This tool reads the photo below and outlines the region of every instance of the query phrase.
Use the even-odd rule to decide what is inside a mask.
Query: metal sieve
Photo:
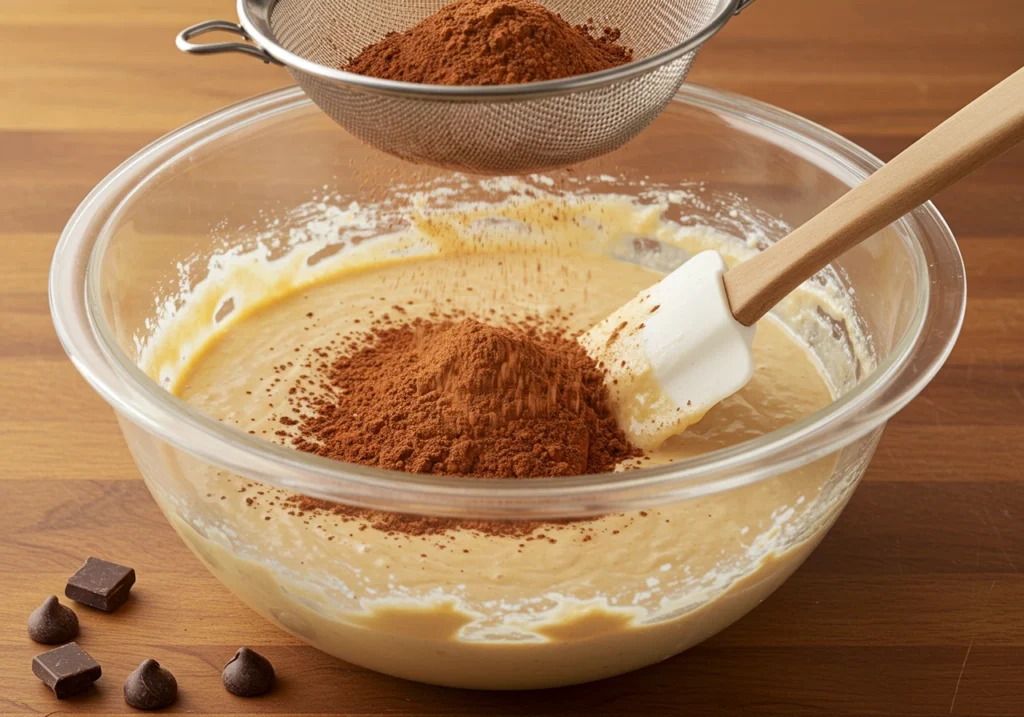
[[[617,149],[649,125],[668,103],[684,79],[701,45],[752,0],[543,0],[543,4],[575,25],[587,22],[621,29],[620,43],[632,49],[635,61],[612,69],[569,78],[518,85],[484,86],[441,86],[392,81],[345,72],[337,68],[389,32],[409,28],[445,5],[447,0],[366,1],[340,0],[238,0],[239,23],[217,20],[200,23],[182,31],[177,38],[178,49],[194,54],[241,52],[286,67],[301,89],[340,126],[369,144],[402,159],[476,173],[528,173],[576,163]],[[227,31],[250,42],[192,43],[193,38],[211,31]]]

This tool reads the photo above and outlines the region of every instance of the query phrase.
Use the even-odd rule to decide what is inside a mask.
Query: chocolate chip
[[[125,702],[132,707],[142,710],[153,710],[169,706],[175,701],[177,694],[177,682],[173,675],[167,670],[161,667],[155,659],[147,659],[127,677],[123,690]]]
[[[127,601],[130,590],[136,579],[135,571],[131,568],[95,558],[90,557],[82,567],[68,580],[65,591],[67,597],[85,605],[112,613]]]
[[[32,664],[33,673],[52,690],[59,700],[86,691],[101,675],[101,666],[86,653],[75,643],[70,643],[34,657]]]
[[[275,672],[273,666],[265,657],[246,647],[241,647],[225,667],[222,674],[223,684],[228,691],[237,696],[244,697],[253,697],[265,694],[271,690],[275,681]]]
[[[61,605],[56,596],[50,596],[35,610],[31,613],[27,624],[29,637],[34,641],[41,644],[54,645],[65,643],[74,639],[78,635],[79,625],[77,615],[71,608]]]

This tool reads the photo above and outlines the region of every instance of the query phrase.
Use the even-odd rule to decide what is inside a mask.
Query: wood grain
[[[745,326],[752,326],[801,284],[847,251],[1016,145],[1024,136],[1024,71],[1023,67],[933,129],[825,209],[763,252],[726,272],[723,279],[733,317]]]
[[[173,33],[196,20],[233,16],[232,0],[4,0],[0,5],[0,403],[0,498],[0,715],[126,713],[119,684],[142,658],[154,656],[173,669],[183,689],[175,711],[207,714],[482,715],[560,714],[613,715],[1023,715],[1024,711],[1024,477],[1024,151],[1014,150],[939,197],[937,203],[962,243],[971,295],[963,335],[947,366],[923,394],[891,422],[862,486],[825,542],[787,584],[740,623],[686,654],[628,676],[576,688],[511,696],[431,688],[377,675],[322,655],[257,618],[208,575],[170,530],[139,479],[109,410],[67,362],[49,324],[45,282],[49,259],[63,223],[90,188],[124,158],[159,135],[220,106],[289,82],[286,73],[242,57],[188,58],[173,49]],[[1024,5],[1008,0],[759,0],[702,50],[691,79],[751,95],[824,123],[887,160],[980,93],[1024,64]],[[89,554],[116,557],[139,571],[136,599],[114,617],[83,610],[82,644],[103,663],[105,675],[96,694],[58,704],[30,673],[29,662],[38,649],[24,636],[24,619]],[[282,675],[282,688],[266,699],[246,701],[228,695],[218,683],[220,667],[242,643],[266,652]]]

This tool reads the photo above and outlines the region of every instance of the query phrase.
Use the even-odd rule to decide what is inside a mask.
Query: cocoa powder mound
[[[282,417],[283,425],[290,426],[293,444],[301,450],[335,459],[387,469],[441,475],[489,478],[531,478],[578,475],[611,471],[620,461],[640,454],[620,431],[610,407],[603,374],[578,343],[563,336],[490,326],[468,318],[457,322],[419,320],[397,327],[377,327],[360,349],[323,363],[316,380],[321,388],[297,400],[298,417]]]
[[[456,0],[408,30],[390,33],[382,40],[366,47],[341,68],[350,72],[392,80],[439,85],[483,85],[516,84],[564,78],[608,69],[632,61],[632,52],[619,44],[620,31],[607,27],[596,37],[588,25],[574,26],[533,0]]]

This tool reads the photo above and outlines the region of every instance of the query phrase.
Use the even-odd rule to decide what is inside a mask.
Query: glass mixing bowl
[[[192,409],[140,368],[140,355],[158,320],[181,309],[181,296],[217,269],[211,258],[252,248],[258,236],[272,262],[304,242],[318,211],[390,201],[397,216],[409,208],[411,187],[447,187],[428,201],[501,200],[503,182],[481,183],[386,157],[340,131],[295,89],[285,89],[224,109],[158,140],[119,167],[88,196],[71,219],[56,249],[50,280],[51,309],[58,334],[77,369],[116,410],[126,441],[151,492],[173,526],[213,574],[252,608],[309,643],[348,661],[400,677],[470,688],[535,688],[582,682],[617,674],[669,657],[710,636],[752,609],[793,572],[836,519],[866,469],[886,421],[924,387],[948,356],[961,324],[965,299],[964,269],[952,235],[933,205],[924,205],[845,255],[822,276],[841,288],[851,307],[846,322],[823,314],[800,330],[838,394],[835,402],[801,421],[738,445],[670,465],[607,475],[522,481],[485,481],[394,473],[322,459],[257,438]],[[645,133],[612,155],[528,183],[549,192],[620,193],[642,199],[651,187],[681,190],[667,211],[667,219],[742,237],[749,252],[762,248],[818,212],[879,166],[878,159],[819,126],[780,110],[734,95],[689,84]],[[521,539],[450,535],[452,549],[422,556],[411,538],[378,536],[344,523],[335,540],[313,540],[308,518],[255,524],[236,495],[221,497],[216,488],[230,479],[253,493],[287,491],[371,509],[479,521],[552,521],[591,517],[642,525],[613,545],[552,530],[537,544],[560,538],[541,568]],[[610,248],[617,257],[667,271],[684,255],[647,237],[633,237],[627,247]],[[792,501],[776,499],[806,471],[824,467],[829,477],[817,490]],[[725,543],[704,545],[705,514]],[[307,265],[343,251],[344,245],[327,243]],[[231,304],[210,306],[211,325],[231,314]],[[745,524],[731,525],[730,507],[744,505]],[[862,351],[850,351],[853,333],[860,337]]]

